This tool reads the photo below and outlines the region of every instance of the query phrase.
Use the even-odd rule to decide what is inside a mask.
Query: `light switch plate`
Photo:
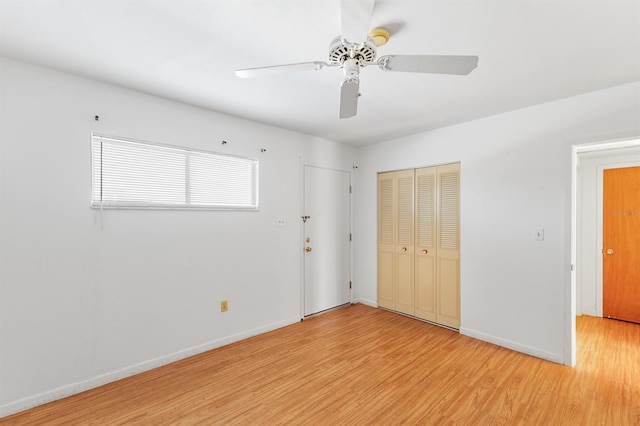
[[[533,231],[533,239],[537,241],[543,241],[544,239],[544,229],[542,228],[538,228]]]

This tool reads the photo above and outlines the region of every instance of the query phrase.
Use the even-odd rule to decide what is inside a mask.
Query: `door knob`
[[[423,249],[422,252],[423,254],[427,254],[428,252],[428,250],[427,249]]]
[[[408,251],[407,250],[407,248],[406,247],[402,247],[401,251],[402,250],[404,252]]]
[[[607,255],[608,253],[609,255],[614,253],[614,250],[612,249],[607,249],[606,251]]]
[[[310,247],[306,247],[305,250],[307,252],[311,252],[312,250],[312,248]]]
[[[305,241],[308,243],[311,241],[310,237],[307,237]]]

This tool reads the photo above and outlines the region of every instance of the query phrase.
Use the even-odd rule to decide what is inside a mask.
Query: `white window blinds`
[[[258,206],[258,160],[202,151],[98,136],[92,136],[92,166],[93,171],[92,200],[92,207],[117,208],[237,209],[242,210],[256,210]]]

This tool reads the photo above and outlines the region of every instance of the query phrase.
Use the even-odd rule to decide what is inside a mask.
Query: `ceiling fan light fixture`
[[[478,56],[442,55],[386,55],[377,59],[377,48],[387,43],[390,37],[390,31],[382,27],[376,27],[367,34],[367,30],[370,26],[373,8],[375,0],[339,0],[341,4],[341,33],[329,44],[328,62],[321,61],[297,63],[236,70],[236,76],[244,78],[265,76],[300,71],[315,71],[330,67],[342,70],[344,74],[340,90],[340,111],[338,116],[342,119],[352,117],[357,114],[359,91],[359,72],[361,68],[373,65],[385,72],[407,72],[431,74],[467,75],[477,67]]]
[[[383,28],[375,28],[369,32],[369,36],[372,37],[375,42],[377,47],[379,47],[387,43],[390,37],[390,33],[387,29]]]

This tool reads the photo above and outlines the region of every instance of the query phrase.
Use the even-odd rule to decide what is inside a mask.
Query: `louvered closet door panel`
[[[414,170],[396,171],[396,244],[395,248],[396,260],[396,310],[412,315],[414,314],[414,200]]]
[[[437,305],[436,322],[459,329],[460,321],[460,296],[459,289],[460,281],[459,276],[460,244],[459,208],[460,168],[459,164],[437,166],[437,198],[438,208],[437,231],[437,276],[436,281]]]
[[[436,322],[436,179],[436,167],[420,168],[415,170],[415,241],[415,316]]]
[[[395,309],[394,272],[395,242],[395,173],[392,172],[388,173],[382,173],[378,175],[378,305],[385,308],[391,309]]]

